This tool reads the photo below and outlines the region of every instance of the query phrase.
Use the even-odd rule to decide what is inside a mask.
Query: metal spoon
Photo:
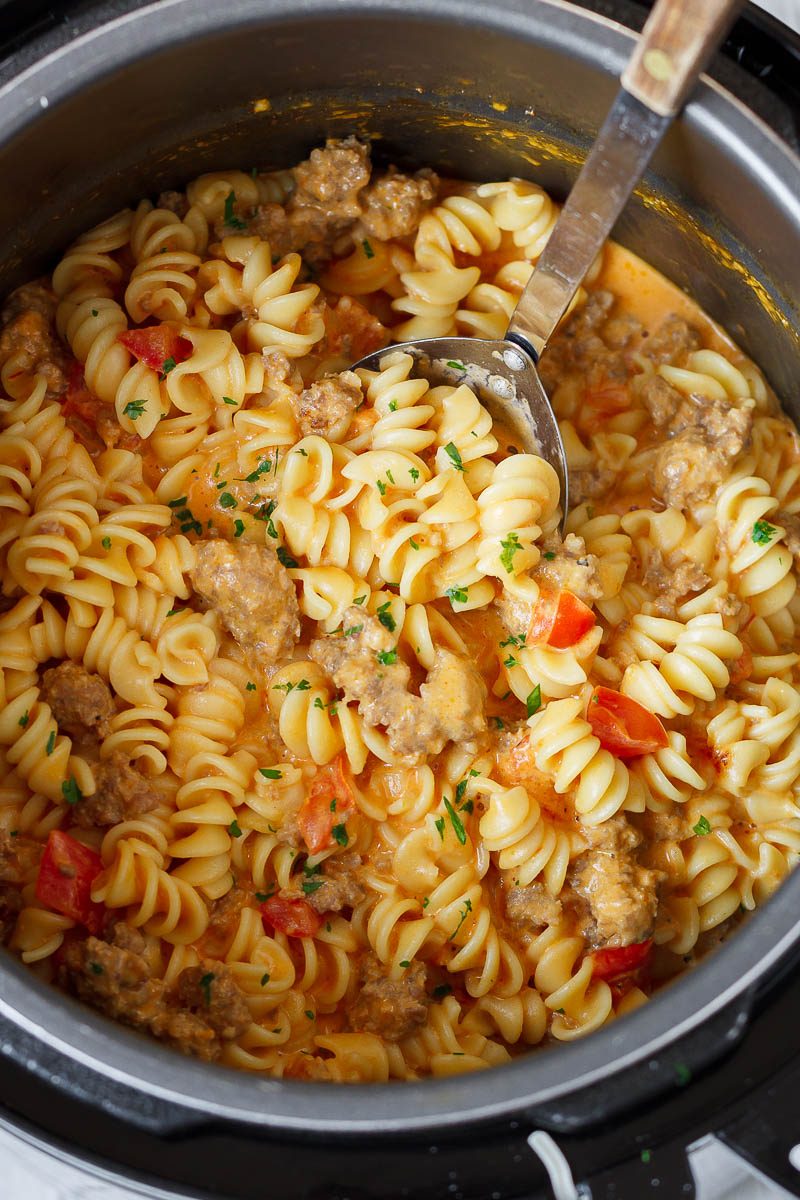
[[[564,519],[568,508],[568,469],[558,425],[535,366],[660,142],[743,0],[657,0],[621,80],[621,87],[512,316],[504,339],[498,341],[465,337],[433,338],[393,345],[416,358],[416,373],[435,383],[468,383],[494,417],[506,425],[525,451],[543,456],[555,469],[560,479]],[[387,349],[363,357],[355,366],[376,370]]]

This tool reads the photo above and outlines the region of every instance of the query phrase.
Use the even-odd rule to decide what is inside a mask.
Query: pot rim
[[[345,1090],[318,1082],[268,1079],[183,1058],[152,1041],[119,1026],[34,979],[19,962],[0,963],[0,1013],[46,1048],[112,1081],[196,1113],[275,1130],[363,1136],[453,1128],[549,1104],[655,1056],[758,984],[800,938],[795,914],[800,906],[800,871],[719,951],[657,994],[646,1006],[582,1040],[524,1054],[509,1064],[483,1073],[409,1083],[363,1084]],[[559,0],[350,0],[346,9],[332,0],[305,0],[299,15],[295,0],[227,0],[226,6],[199,6],[195,0],[164,0],[111,21],[54,50],[0,88],[0,113],[10,137],[95,79],[139,58],[190,40],[256,22],[398,16],[406,20],[457,20],[530,39],[618,76],[629,54],[634,34],[618,23]],[[705,77],[681,119],[714,140],[722,128],[738,137],[729,153],[753,172],[800,226],[800,160],[760,119],[717,83]],[[13,1046],[3,1045],[0,1050],[13,1056]]]

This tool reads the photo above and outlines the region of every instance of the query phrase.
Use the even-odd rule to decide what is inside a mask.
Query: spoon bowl
[[[562,498],[568,495],[568,467],[558,424],[542,385],[534,361],[523,348],[507,340],[491,340],[466,337],[441,337],[396,344],[362,358],[354,367],[377,371],[383,358],[391,352],[402,351],[414,359],[414,375],[424,378],[432,385],[467,385],[476,395],[495,421],[502,426],[518,450],[538,455],[550,463],[558,475]]]

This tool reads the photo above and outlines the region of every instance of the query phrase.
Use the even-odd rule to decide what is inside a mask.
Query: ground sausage
[[[18,370],[27,373],[40,373],[46,380],[48,396],[61,397],[67,390],[68,374],[72,360],[65,347],[55,334],[55,312],[57,300],[53,292],[41,283],[34,282],[23,285],[12,294],[2,312],[2,331],[0,335],[0,364],[14,358]]]
[[[235,982],[231,971],[222,962],[212,962],[184,969],[179,976],[175,990],[175,997],[180,1007],[198,1015],[209,1025],[216,1035],[225,1040],[233,1039],[245,1031],[253,1020],[244,997]]]
[[[7,884],[0,884],[0,942],[6,942],[14,931],[19,914],[25,905],[23,896],[18,886]]]
[[[436,648],[433,665],[417,696],[409,692],[410,668],[400,657],[388,664],[380,663],[376,655],[394,651],[394,639],[376,619],[354,605],[344,613],[343,626],[359,630],[354,636],[318,639],[311,643],[310,657],[324,668],[346,695],[357,700],[360,714],[369,724],[385,726],[392,748],[402,755],[415,756],[438,753],[448,741],[471,742],[487,727],[483,710],[486,694],[485,685],[474,665],[459,655],[440,647]]]
[[[702,344],[700,333],[679,316],[673,314],[645,341],[644,352],[654,363],[668,363],[675,366],[682,365],[688,354],[700,348]]]
[[[233,544],[221,539],[212,539],[198,544],[196,565],[191,574],[193,586],[198,595],[214,610],[248,657],[263,667],[272,666],[291,651],[300,633],[300,613],[293,582],[271,547],[251,544]]]
[[[557,923],[561,915],[562,907],[559,899],[551,895],[543,883],[535,882],[529,885],[513,887],[507,892],[505,901],[506,915],[512,924],[522,929],[533,929]]]
[[[594,554],[587,554],[584,538],[569,532],[563,542],[556,534],[542,541],[542,557],[531,573],[541,586],[557,590],[567,590],[589,605],[602,596],[603,590],[600,581],[598,559]]]
[[[439,181],[433,172],[424,170],[411,177],[390,168],[386,174],[372,181],[361,194],[361,224],[368,235],[384,241],[394,238],[408,237],[414,233],[425,210],[435,198]]]
[[[650,553],[642,579],[642,586],[654,595],[653,607],[657,615],[672,616],[678,603],[689,594],[701,591],[711,580],[699,564],[677,552],[673,552],[665,559],[661,551],[655,547]]]
[[[268,204],[259,206],[248,224],[248,231],[269,241],[273,253],[281,256],[291,251],[300,251],[310,263],[330,258],[338,240],[351,229],[360,214],[359,195],[370,179],[369,148],[352,136],[346,139],[328,139],[324,148],[314,149],[309,158],[294,169],[296,188],[286,205]]]
[[[793,555],[796,564],[800,566],[800,517],[779,509],[774,515],[773,522],[785,530],[783,540],[789,551]]]
[[[303,390],[298,400],[297,408],[300,431],[303,436],[318,435],[329,441],[337,442],[343,439],[349,426],[352,415],[364,399],[359,378],[353,371],[345,371],[337,375],[321,379]]]
[[[234,887],[222,897],[214,901],[211,907],[209,923],[202,943],[204,956],[212,958],[225,958],[239,926],[242,912],[248,901],[248,893],[243,887]]]
[[[350,852],[326,859],[320,872],[303,881],[306,886],[302,887],[299,878],[281,892],[281,897],[288,899],[303,899],[318,913],[338,912],[345,908],[353,908],[364,899],[365,891],[358,877],[358,871],[362,862],[361,856],[356,853]],[[311,891],[308,887],[309,882],[314,885]]]
[[[146,942],[140,933],[119,922],[110,933],[107,941],[93,936],[66,944],[58,974],[59,981],[92,1006],[123,1023],[142,1029],[188,1053],[210,1061],[219,1057],[223,1041],[237,1036],[249,1025],[249,1010],[228,969],[217,962],[183,971],[175,988],[170,991],[154,971],[152,956],[148,956]]]
[[[109,758],[93,765],[96,790],[93,794],[82,798],[73,808],[73,816],[77,825],[85,828],[110,825],[131,819],[153,810],[159,804],[159,796],[146,777],[134,768],[125,754],[115,749]]]
[[[372,1032],[391,1042],[396,1042],[412,1033],[426,1021],[428,1008],[426,1001],[426,970],[422,963],[414,960],[399,980],[390,979],[387,970],[375,955],[368,953],[362,965],[358,995],[348,1014],[349,1023],[353,1030]]]
[[[36,840],[18,834],[14,836],[10,833],[0,832],[0,883],[21,885],[25,883],[40,860],[44,847]]]
[[[674,416],[680,407],[683,400],[682,394],[658,374],[636,376],[633,385],[634,389],[652,418],[655,426],[660,428],[667,424]]]
[[[165,209],[174,213],[182,219],[186,216],[189,206],[185,193],[172,190],[168,190],[161,193],[158,198],[157,204],[157,208],[161,209]]]
[[[80,742],[103,739],[109,732],[109,721],[117,712],[110,688],[99,675],[87,672],[82,665],[67,660],[43,673],[41,697],[50,707],[61,732]]]
[[[651,481],[655,492],[667,506],[680,508],[709,498],[728,475],[734,461],[748,443],[753,419],[752,406],[737,406],[726,401],[693,394],[684,400],[667,428],[670,439],[655,452],[651,469]]]
[[[601,499],[610,490],[616,480],[616,474],[612,469],[598,465],[590,469],[569,472],[569,500],[570,506],[575,507],[589,500]]]
[[[590,848],[571,865],[568,881],[578,896],[588,903],[590,914],[585,933],[593,947],[622,946],[640,942],[652,934],[658,905],[657,888],[664,874],[639,866],[635,852],[642,838],[624,817],[615,817],[596,827],[583,829]]]

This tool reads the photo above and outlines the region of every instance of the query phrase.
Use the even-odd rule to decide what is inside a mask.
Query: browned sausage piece
[[[391,1042],[396,1042],[412,1033],[426,1021],[428,1007],[426,1001],[426,970],[422,963],[414,961],[398,981],[390,979],[384,966],[375,955],[370,953],[365,957],[361,970],[361,986],[356,1000],[348,1014],[349,1024],[353,1030],[372,1032]]]
[[[589,849],[571,865],[568,880],[575,892],[587,902],[590,908],[591,922],[585,933],[594,947],[623,946],[643,941],[653,933],[658,902],[657,887],[664,878],[663,873],[642,867],[637,863],[636,850],[643,839],[624,817],[615,817],[594,828],[585,828],[583,832],[589,842]]]
[[[383,241],[410,236],[414,233],[425,211],[435,199],[439,180],[430,170],[421,170],[413,178],[391,168],[387,173],[371,182],[361,194],[361,224],[367,234]]]
[[[41,697],[50,707],[61,732],[80,742],[86,740],[88,734],[93,741],[107,736],[109,721],[117,712],[110,688],[99,675],[88,673],[82,665],[69,661],[65,661],[43,673]]]
[[[222,539],[213,539],[197,544],[197,564],[191,574],[195,591],[219,617],[250,660],[263,667],[271,666],[290,653],[300,633],[300,613],[293,582],[271,547],[248,544],[234,545]]]
[[[313,383],[300,394],[297,408],[300,431],[303,436],[316,435],[332,441],[342,440],[347,431],[352,415],[363,400],[361,382],[355,372],[345,371],[338,375],[327,377]]]
[[[212,962],[184,969],[179,976],[175,991],[175,998],[180,1007],[194,1013],[209,1025],[216,1035],[225,1040],[233,1039],[245,1031],[253,1020],[243,995],[236,984],[230,971],[222,962]]]
[[[114,750],[109,758],[92,766],[96,787],[95,793],[82,798],[73,808],[72,813],[76,824],[85,828],[110,825],[131,819],[153,810],[158,805],[159,797],[146,778],[133,767],[126,755],[118,750]]]
[[[507,892],[505,901],[506,915],[512,924],[522,929],[533,929],[556,923],[561,915],[562,907],[560,900],[551,895],[543,883],[537,881],[529,885],[513,887]]]

